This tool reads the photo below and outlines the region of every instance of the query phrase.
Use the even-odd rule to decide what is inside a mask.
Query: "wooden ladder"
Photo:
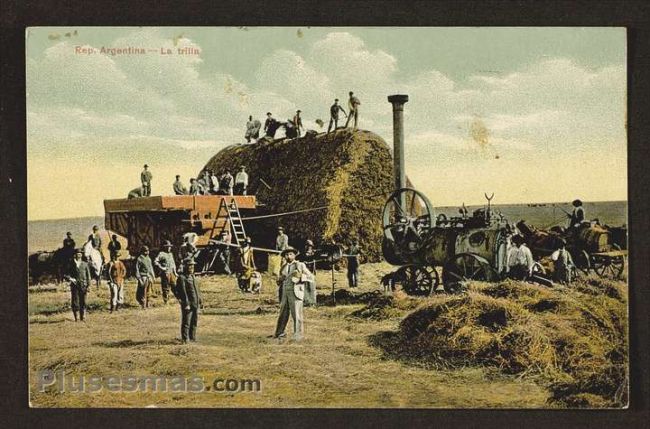
[[[246,238],[246,235],[243,223],[236,200],[232,197],[230,203],[226,202],[227,197],[222,197],[218,213],[221,214],[224,209],[227,214],[227,222],[229,222],[231,226],[234,239],[234,244],[241,246]]]

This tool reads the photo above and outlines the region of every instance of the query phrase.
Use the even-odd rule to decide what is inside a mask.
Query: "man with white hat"
[[[281,252],[281,256],[286,260],[285,264],[281,267],[278,282],[280,298],[280,311],[275,332],[272,338],[281,338],[285,336],[285,331],[290,315],[293,320],[293,334],[295,340],[301,340],[304,332],[303,317],[303,301],[305,297],[305,282],[314,282],[314,277],[303,262],[297,261],[296,257],[299,253],[294,247],[288,247]]]

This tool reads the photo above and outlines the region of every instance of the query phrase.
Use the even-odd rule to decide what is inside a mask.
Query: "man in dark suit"
[[[86,295],[91,282],[91,278],[90,269],[87,263],[82,260],[83,253],[82,249],[76,249],[73,260],[71,261],[68,269],[68,273],[65,278],[70,282],[71,300],[71,306],[75,321],[78,321],[78,314],[81,321],[84,321],[86,305]]]
[[[189,341],[196,342],[196,333],[198,318],[198,310],[201,304],[201,299],[198,280],[194,274],[195,261],[190,257],[183,262],[184,272],[178,276],[176,291],[176,295],[180,302],[181,310],[181,339],[184,344]]]

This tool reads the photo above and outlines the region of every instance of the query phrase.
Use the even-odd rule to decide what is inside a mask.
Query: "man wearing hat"
[[[230,267],[230,243],[228,231],[224,229],[220,234],[219,241],[216,246],[216,255],[221,267],[225,274],[230,275],[232,274]]]
[[[250,280],[253,273],[256,269],[254,258],[253,250],[251,245],[252,241],[250,237],[246,237],[242,246],[239,250],[239,269],[237,274],[238,286],[242,292],[250,292]]]
[[[571,254],[566,249],[566,242],[564,239],[560,239],[557,244],[557,250],[551,254],[551,258],[554,262],[554,276],[556,281],[565,284],[571,283],[574,264]]]
[[[66,263],[70,261],[74,256],[76,243],[72,237],[72,233],[67,231],[66,237],[63,241],[63,260]]]
[[[348,249],[346,257],[347,257],[347,276],[350,289],[358,286],[358,279],[359,257],[362,252],[357,240],[356,238],[352,240],[352,244]]]
[[[289,247],[289,241],[288,237],[284,232],[283,227],[279,226],[277,230],[278,234],[276,238],[276,249],[274,250],[282,251]]]
[[[234,194],[237,195],[246,195],[248,182],[248,175],[245,170],[245,166],[241,165],[235,177]]]
[[[86,306],[86,295],[91,283],[91,278],[90,267],[86,262],[82,260],[83,250],[79,248],[74,250],[74,256],[68,267],[67,274],[64,278],[70,282],[71,302],[71,306],[75,321],[79,319],[84,322]]]
[[[150,196],[151,194],[151,186],[152,174],[148,169],[148,165],[144,164],[143,168],[145,169],[141,172],[141,181],[143,193],[143,196]]]
[[[569,218],[569,223],[568,228],[576,228],[580,226],[585,219],[585,213],[584,209],[582,205],[582,200],[577,199],[572,202],[574,208],[571,214],[566,214]]]
[[[93,234],[89,235],[89,239],[92,243],[92,247],[97,250],[101,252],[102,242],[102,241],[101,237],[99,233],[99,229],[98,225],[93,225],[92,229],[92,233]]]
[[[297,133],[297,136],[300,137],[301,135],[301,128],[304,129],[302,122],[301,115],[300,117],[301,111],[302,110],[297,110],[292,122],[293,122],[294,125]]]
[[[171,288],[176,282],[178,276],[174,258],[172,252],[171,254],[172,244],[168,239],[161,245],[162,249],[153,262],[153,265],[158,268],[160,272],[162,295],[164,303],[167,304]]]
[[[327,133],[328,132],[329,133],[332,128],[332,125],[334,125],[334,131],[338,127],[339,111],[342,112],[347,118],[347,114],[343,108],[338,104],[339,100],[338,98],[334,100],[334,104],[330,107],[330,120]]]
[[[143,309],[149,307],[149,302],[150,290],[154,280],[154,270],[149,254],[149,249],[146,245],[142,247],[141,252],[136,261],[136,267],[135,274],[138,284],[136,292],[136,299]]]
[[[108,283],[110,291],[110,310],[111,314],[114,310],[118,310],[120,305],[124,303],[124,293],[123,289],[124,281],[127,273],[125,265],[118,259],[118,253],[111,253],[110,261],[107,266],[108,279]]]
[[[198,310],[201,304],[201,298],[198,280],[194,274],[195,262],[191,257],[183,262],[183,272],[178,277],[176,285],[176,293],[180,303],[181,309],[181,339],[184,344],[190,341],[196,341],[196,332],[198,320]]]
[[[297,261],[296,256],[300,253],[292,247],[288,247],[281,252],[281,256],[286,260],[280,270],[280,275],[278,281],[280,300],[280,312],[273,338],[280,338],[286,336],[285,331],[290,315],[293,320],[293,334],[295,340],[301,340],[304,332],[303,319],[303,301],[305,297],[305,290],[306,282],[314,282],[314,277],[303,262]]]
[[[111,241],[109,242],[108,247],[110,258],[114,255],[119,258],[119,255],[122,248],[121,243],[119,242],[116,234],[111,235]]]

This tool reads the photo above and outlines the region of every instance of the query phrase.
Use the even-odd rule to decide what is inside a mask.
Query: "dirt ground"
[[[403,315],[380,321],[351,317],[363,304],[309,307],[305,311],[305,339],[300,342],[267,338],[274,330],[278,309],[275,282],[266,274],[261,295],[241,294],[232,276],[201,277],[204,308],[199,317],[198,342],[185,345],[179,342],[180,309],[176,303],[165,306],[160,297],[154,298],[154,308],[141,310],[135,302],[135,280],[127,281],[127,307],[113,314],[108,311],[108,291],[105,281],[99,291],[94,285],[88,297],[90,311],[86,322],[74,322],[69,306],[69,297],[64,285],[43,285],[29,288],[29,333],[30,398],[32,407],[415,407],[530,408],[547,407],[548,390],[533,377],[509,377],[492,370],[474,367],[439,371],[391,359],[371,344],[370,337],[384,331],[395,331]],[[214,380],[234,380],[239,392],[221,392],[213,388],[199,392],[154,392],[150,389],[116,392],[104,386],[97,391],[81,393],[70,391],[79,385],[81,375],[87,380],[93,376],[108,378],[163,376],[168,380],[195,376],[202,377],[206,386],[211,386]],[[393,268],[383,263],[362,265],[359,292],[379,290],[379,277]],[[53,388],[38,389],[39,371],[52,370],[69,390],[62,393]],[[318,271],[319,294],[331,293],[331,273]],[[344,271],[335,274],[338,289],[347,288]],[[259,380],[260,389],[247,388],[243,380]]]

